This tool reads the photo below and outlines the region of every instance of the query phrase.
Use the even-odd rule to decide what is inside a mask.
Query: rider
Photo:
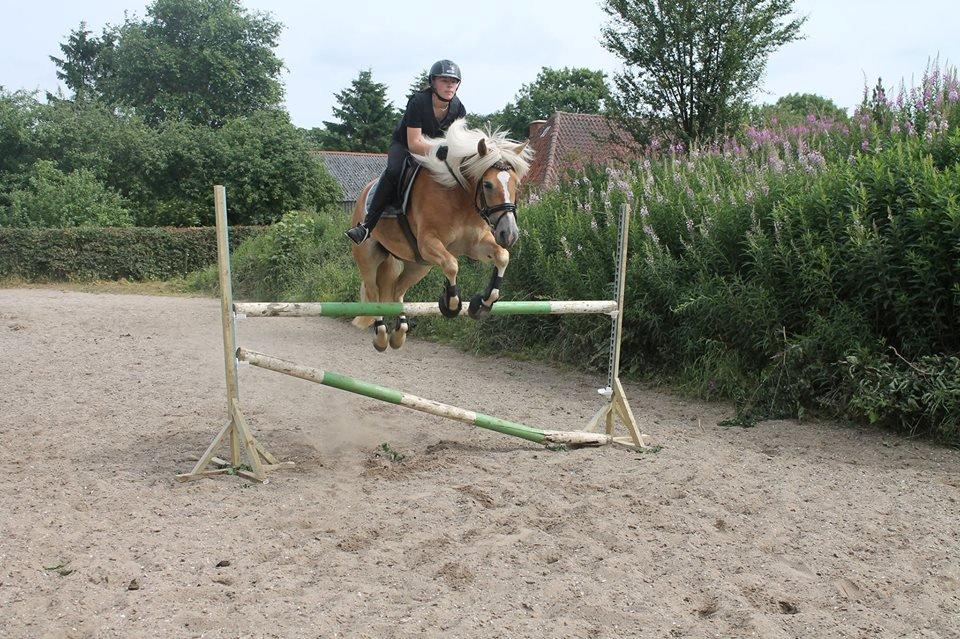
[[[404,161],[412,153],[425,156],[431,148],[424,137],[439,138],[455,120],[466,116],[466,109],[456,96],[461,79],[460,69],[454,62],[444,59],[433,64],[429,72],[429,86],[413,95],[408,102],[405,113],[394,131],[388,153],[387,166],[377,185],[372,199],[362,222],[345,233],[355,243],[360,244],[369,237],[387,205],[394,199]],[[446,158],[446,148],[442,145],[437,152],[437,157],[442,160]]]

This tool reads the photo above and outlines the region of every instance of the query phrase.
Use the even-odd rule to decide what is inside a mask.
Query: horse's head
[[[516,203],[520,180],[517,170],[510,162],[501,159],[485,170],[477,182],[475,203],[479,212],[489,225],[497,244],[508,249],[517,241],[519,234],[516,217]],[[485,157],[488,152],[486,141],[482,138],[478,143],[477,150],[479,157]],[[525,143],[511,150],[518,157],[524,157]]]
[[[425,156],[415,155],[416,159],[430,170],[437,182],[448,188],[460,188],[468,194],[473,192],[475,209],[488,224],[498,245],[509,249],[519,238],[516,215],[516,201],[519,184],[529,169],[533,153],[526,143],[519,143],[508,139],[505,133],[500,131],[483,131],[468,128],[465,119],[459,119],[452,124],[442,139],[438,139]],[[440,143],[448,149],[446,159],[437,158]]]

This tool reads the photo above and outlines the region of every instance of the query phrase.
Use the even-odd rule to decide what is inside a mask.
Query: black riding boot
[[[384,210],[390,204],[395,185],[383,174],[378,183],[373,198],[368,207],[362,222],[356,226],[346,231],[345,233],[355,244],[360,244],[370,236],[379,220]]]

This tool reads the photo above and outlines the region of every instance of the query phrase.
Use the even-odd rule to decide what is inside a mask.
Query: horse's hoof
[[[473,320],[481,319],[490,313],[492,306],[483,305],[483,297],[479,294],[475,294],[470,301],[468,309],[468,314]]]
[[[405,316],[399,316],[396,320],[391,334],[389,340],[390,347],[397,350],[403,346],[409,327]]]
[[[439,306],[441,314],[445,317],[449,318],[453,318],[458,316],[462,309],[462,303],[458,298],[458,305],[456,309],[450,309],[449,305],[449,301],[445,294],[442,294],[439,300]]]
[[[383,353],[388,347],[388,336],[386,327],[382,320],[377,320],[373,326],[374,334],[373,344],[376,350]]]

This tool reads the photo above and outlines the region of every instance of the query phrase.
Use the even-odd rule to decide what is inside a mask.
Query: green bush
[[[27,176],[25,188],[13,191],[9,196],[10,204],[5,215],[0,218],[0,226],[35,227],[120,226],[130,226],[133,218],[122,197],[99,182],[91,171],[82,168],[66,174],[55,167],[52,162],[42,160],[34,164]]]
[[[925,356],[912,363],[900,357],[885,356],[870,350],[845,357],[841,364],[844,376],[847,413],[857,418],[865,416],[872,422],[905,429],[911,433],[931,431],[942,438],[955,441],[960,430],[960,357]]]

